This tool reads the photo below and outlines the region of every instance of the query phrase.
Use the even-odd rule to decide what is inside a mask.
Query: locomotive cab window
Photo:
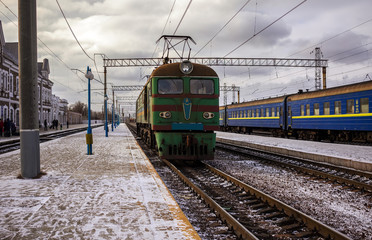
[[[214,81],[210,79],[191,79],[190,82],[190,90],[191,94],[206,94],[210,95],[214,94]]]
[[[158,93],[161,94],[182,94],[183,92],[183,80],[181,79],[159,79],[158,82]]]

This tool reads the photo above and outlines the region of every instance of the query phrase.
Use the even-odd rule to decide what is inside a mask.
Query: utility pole
[[[18,26],[19,46],[18,50],[19,72],[20,82],[19,80],[20,98],[20,142],[21,147],[20,151],[21,159],[21,175],[25,178],[35,178],[40,172],[40,147],[39,140],[38,107],[37,57],[37,33],[36,0],[18,0]]]

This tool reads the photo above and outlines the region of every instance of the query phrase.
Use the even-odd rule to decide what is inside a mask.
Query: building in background
[[[8,119],[14,122],[19,127],[19,79],[18,56],[18,42],[13,42],[7,43],[5,40],[1,22],[0,20],[0,118],[4,120]],[[52,94],[53,83],[49,78],[50,71],[48,59],[44,59],[43,62],[38,62],[38,75],[39,107],[38,105],[39,113],[39,121],[41,126],[46,119],[49,126],[55,118],[61,123],[66,124],[67,121],[68,101]]]

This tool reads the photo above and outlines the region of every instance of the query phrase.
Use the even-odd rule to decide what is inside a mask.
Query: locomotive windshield
[[[214,94],[214,81],[211,79],[191,79],[190,82],[190,90],[191,94]]]
[[[161,94],[182,94],[183,92],[183,80],[181,79],[159,79],[158,82],[158,93]]]

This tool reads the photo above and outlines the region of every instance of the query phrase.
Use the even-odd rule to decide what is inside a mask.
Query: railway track
[[[178,177],[211,208],[214,209],[212,213],[205,210],[201,210],[212,219],[212,224],[221,222],[225,223],[229,230],[223,232],[226,234],[230,231],[236,232],[237,238],[244,239],[349,239],[347,236],[327,226],[299,211],[240,181],[235,178],[224,173],[217,169],[203,163],[197,166],[191,166],[184,165],[176,166],[165,160],[163,161]],[[181,187],[181,191],[183,195],[188,195],[187,199],[192,199],[191,195],[185,187]],[[153,165],[154,163],[159,173],[158,166],[161,164],[159,159],[154,161],[152,158]],[[174,184],[175,180],[168,180],[168,178],[162,180],[167,183],[171,182]],[[132,131],[135,135],[135,127],[129,126]],[[164,175],[162,169],[160,175]],[[216,217],[221,219],[219,222]]]
[[[79,128],[69,129],[61,131],[56,131],[49,133],[43,133],[43,134],[39,136],[40,143],[46,142],[52,140],[66,136],[71,135],[78,132],[86,131],[88,127],[81,127]],[[0,142],[0,154],[2,154],[19,149],[20,147],[20,140],[19,138],[15,138],[8,141],[6,141]],[[92,128],[100,127],[102,125],[95,125],[97,126],[92,126]]]
[[[264,193],[204,163],[197,167],[183,166],[176,166],[165,160],[164,162],[191,188],[200,196],[231,229],[242,239],[349,239],[347,236],[327,226],[291,207],[280,201],[275,199]]]
[[[353,188],[372,194],[372,173],[352,169],[319,162],[317,162],[305,159],[291,157],[278,154],[270,153],[246,147],[230,144],[232,143],[221,142],[217,142],[216,147],[224,150],[241,154],[256,158],[257,159],[266,161],[272,164],[276,165],[312,176],[319,178],[324,179]]]

